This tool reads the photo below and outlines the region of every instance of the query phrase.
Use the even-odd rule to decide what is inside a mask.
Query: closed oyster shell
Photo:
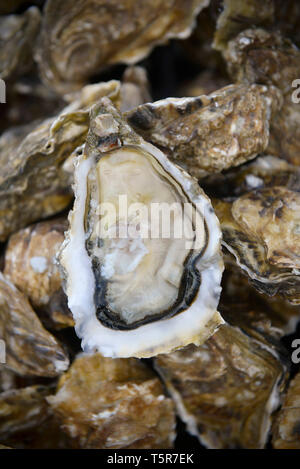
[[[33,46],[39,31],[41,16],[38,7],[31,7],[24,13],[20,15],[11,15],[0,17],[0,78],[4,80],[12,80],[29,71],[33,65]]]
[[[45,386],[38,386],[36,385],[16,390],[16,389],[0,393],[0,442],[9,444],[12,438],[19,433],[26,431],[30,432],[34,428],[42,424],[49,417],[49,406],[46,400],[46,398],[51,392],[50,388]]]
[[[288,389],[286,397],[274,423],[274,429],[273,427],[274,434],[272,440],[273,445],[275,449],[300,449],[300,374],[299,371],[291,382]]]
[[[0,272],[0,338],[5,341],[6,355],[6,366],[20,375],[54,377],[60,374],[68,368],[69,362],[68,358],[64,350],[55,338],[48,332],[43,327],[35,313],[32,309],[25,296],[21,293]]]
[[[294,164],[300,165],[299,155],[300,151],[300,108],[292,95],[297,92],[294,83],[300,76],[300,50],[287,39],[283,38],[278,32],[268,32],[261,29],[247,29],[241,33],[229,43],[227,48],[224,52],[229,71],[234,78],[241,83],[253,83],[257,82],[269,85],[274,85],[280,89],[283,95],[283,105],[280,111],[274,115],[271,125],[268,152],[285,159]],[[294,97],[299,98],[299,93]]]
[[[193,98],[169,98],[153,103],[147,103],[126,113],[125,116],[130,125],[147,140],[168,152],[169,158],[186,169],[195,177],[200,177],[208,173],[218,172],[243,163],[266,149],[269,141],[269,129],[272,112],[280,106],[280,97],[276,89],[258,85],[247,86],[237,85],[230,85],[207,96],[201,96]]]
[[[17,232],[10,237],[5,253],[5,263],[4,274],[14,285],[28,297],[35,310],[42,314],[46,322],[53,328],[61,328],[75,325],[72,316],[67,306],[67,300],[62,290],[61,279],[58,267],[56,263],[56,255],[64,239],[64,231],[66,231],[68,226],[66,218],[58,218],[38,223]]]
[[[238,264],[249,276],[253,284],[259,291],[272,296],[277,293],[285,298],[295,305],[300,304],[299,248],[298,236],[300,197],[298,193],[281,186],[275,186],[271,188],[256,189],[238,198],[231,203],[219,200],[214,202],[214,207],[220,220],[223,236],[223,244],[235,257]]]
[[[55,413],[61,420],[64,430],[76,440],[78,448],[109,449],[140,449],[171,448],[175,437],[175,418],[172,400],[165,395],[162,385],[156,376],[142,363],[134,359],[111,359],[95,354],[91,356],[82,356],[77,358],[69,370],[60,380],[56,394],[48,399]]]
[[[283,337],[296,331],[297,324],[300,320],[300,306],[291,304],[278,295],[271,297],[261,294],[251,285],[246,276],[242,275],[239,268],[236,264],[232,255],[225,254],[225,270],[222,283],[222,294],[219,307],[223,317],[230,325],[239,327],[246,333],[261,342],[265,342],[269,346],[273,343],[278,347],[278,341]]]
[[[220,233],[218,223],[209,201],[195,180],[182,170],[171,163],[161,151],[146,142],[129,127],[107,98],[103,98],[92,110],[91,125],[84,152],[77,160],[75,175],[75,200],[74,209],[70,216],[70,228],[60,254],[60,260],[66,282],[66,291],[70,308],[75,318],[77,334],[81,337],[84,350],[91,351],[99,350],[104,356],[123,357],[148,357],[192,343],[201,343],[209,337],[223,321],[216,311],[220,292],[220,283],[223,267],[220,252]],[[172,206],[176,204],[190,206],[195,229],[191,238],[192,245],[188,240],[190,218],[179,211],[174,214],[176,221],[184,225],[184,235],[177,236],[160,234],[152,236],[155,217],[146,220],[142,217],[143,211],[136,211],[133,219],[129,209],[137,203],[152,209],[151,204]],[[146,235],[131,235],[128,225],[148,226]],[[128,200],[129,208],[124,218],[120,204],[120,195]],[[109,237],[109,233],[116,229],[120,230],[123,225],[127,228],[125,235]],[[101,204],[110,204],[108,220],[103,217]]]
[[[36,57],[39,63],[40,74],[45,82],[62,94],[82,86],[90,76],[102,70],[109,65],[120,63],[132,64],[137,62],[146,56],[155,45],[163,43],[172,38],[184,38],[189,35],[194,24],[194,19],[201,9],[208,5],[209,0],[156,0],[151,2],[144,0],[137,2],[133,0],[91,0],[74,2],[70,0],[62,2],[58,0],[48,0],[45,8],[40,39]]]
[[[279,360],[275,351],[271,348],[250,337],[237,328],[225,324],[206,343],[199,347],[191,345],[173,353],[158,356],[155,360],[155,368],[159,372],[176,404],[178,414],[186,424],[189,432],[199,438],[200,442],[209,448],[219,449],[230,448],[263,448],[266,443],[271,422],[270,418],[271,414],[279,405],[279,395],[285,376],[285,368]]]

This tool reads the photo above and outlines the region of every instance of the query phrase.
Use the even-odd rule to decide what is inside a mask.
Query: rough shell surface
[[[273,429],[274,433],[272,441],[275,449],[300,449],[300,375],[299,371],[290,384],[282,406],[276,418]]]
[[[230,448],[262,448],[266,443],[270,426],[270,415],[279,405],[279,390],[285,371],[277,356],[270,350],[235,327],[223,325],[216,334],[200,347],[190,346],[170,354],[162,355],[155,359],[155,367],[163,379],[169,392],[176,403],[177,411],[181,418],[187,425],[188,431],[199,438],[200,442],[209,448],[219,449]]]
[[[64,240],[64,233],[67,229],[68,225],[66,218],[57,218],[49,221],[44,221],[26,228],[17,232],[10,237],[5,253],[5,263],[4,274],[15,286],[27,296],[35,309],[42,313],[49,322],[50,326],[57,328],[73,326],[74,324],[72,316],[67,306],[67,301],[65,295],[62,290],[61,279],[55,256]]]
[[[172,448],[175,432],[175,418],[172,400],[167,397],[159,380],[144,364],[134,359],[111,359],[95,354],[91,356],[82,356],[77,358],[69,370],[60,380],[56,394],[48,399],[54,411],[61,420],[64,430],[77,440],[78,447],[98,449],[117,449]]]
[[[4,80],[11,81],[29,71],[33,65],[33,46],[39,31],[41,16],[38,8],[31,6],[25,13],[18,15],[11,15],[0,17],[0,78]]]
[[[64,350],[58,342],[43,326],[28,302],[25,296],[0,273],[0,338],[5,341],[6,366],[21,375],[36,376],[54,377],[60,374],[68,368],[69,360]]]
[[[299,155],[300,151],[300,122],[299,91],[297,91],[298,80],[300,75],[300,50],[289,40],[284,38],[279,34],[265,31],[261,29],[247,29],[241,33],[234,39],[230,41],[224,54],[230,74],[239,82],[251,84],[257,82],[278,87],[283,94],[283,105],[279,112],[275,114],[271,124],[268,152],[285,159],[294,164],[300,165]]]
[[[58,0],[49,0],[46,5],[42,23],[40,40],[36,56],[39,63],[40,73],[44,81],[59,92],[64,93],[80,87],[85,83],[88,77],[102,70],[109,65],[120,63],[132,64],[138,62],[148,54],[155,45],[163,43],[172,38],[185,38],[190,34],[197,14],[208,4],[210,0],[156,0],[151,2],[144,0],[137,2],[133,0],[91,0],[74,2],[70,0],[62,2]],[[83,59],[86,65],[82,66]]]
[[[193,98],[169,98],[153,103],[147,103],[124,114],[127,120],[133,128],[147,140],[165,150],[171,160],[180,165],[196,178],[208,173],[219,172],[230,167],[239,165],[250,159],[266,149],[269,141],[269,129],[272,112],[280,106],[281,99],[276,89],[258,85],[247,86],[239,85],[230,85],[207,96],[201,96]]]

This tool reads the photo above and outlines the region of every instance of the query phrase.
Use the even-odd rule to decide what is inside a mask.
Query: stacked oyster
[[[295,0],[283,5],[276,1],[226,0],[217,5],[209,0],[123,1],[96,0],[27,2],[19,0],[0,8],[1,80],[5,80],[6,104],[0,103],[0,381],[0,448],[57,448],[148,449],[177,447],[188,433],[198,439],[200,448],[299,448],[300,398],[297,324],[300,319],[300,165],[299,155],[300,99],[296,89],[300,73],[299,3]],[[176,416],[185,424],[185,431],[176,425]],[[156,218],[152,207],[160,207]]]

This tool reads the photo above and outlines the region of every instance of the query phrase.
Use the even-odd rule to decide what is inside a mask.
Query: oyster
[[[62,94],[81,87],[90,76],[102,70],[109,65],[120,63],[132,64],[138,62],[148,54],[154,46],[175,37],[183,39],[190,34],[196,17],[200,10],[208,5],[209,0],[156,0],[152,2],[145,0],[137,2],[133,0],[87,0],[74,2],[70,0],[48,0],[44,12],[40,41],[36,57],[39,64],[40,74],[45,82]]]
[[[262,448],[266,443],[270,426],[270,415],[279,406],[279,397],[284,382],[286,369],[279,359],[278,354],[271,348],[250,337],[237,328],[225,324],[206,343],[199,347],[191,345],[173,353],[161,355],[155,358],[155,367],[163,379],[169,392],[175,401],[178,413],[182,420],[186,423],[188,431],[199,438],[200,442],[209,448]]]
[[[192,177],[170,162],[162,152],[146,142],[129,127],[107,98],[103,98],[92,110],[91,124],[84,153],[78,157],[75,173],[75,206],[70,218],[70,228],[60,256],[60,260],[65,278],[69,306],[75,318],[77,334],[83,339],[82,345],[85,351],[98,350],[105,356],[122,357],[148,357],[192,343],[200,344],[209,337],[223,321],[216,311],[220,292],[220,283],[223,267],[220,252],[220,229],[209,200]],[[160,214],[153,209],[168,210],[165,221],[170,223],[169,227],[160,222]]]
[[[275,421],[274,426],[273,444],[276,449],[300,449],[300,373],[298,372],[290,384],[284,401]]]
[[[111,359],[95,354],[91,356],[82,356],[77,358],[67,373],[60,379],[56,394],[47,398],[55,413],[61,420],[64,430],[76,440],[78,448],[121,449],[140,449],[171,448],[175,437],[175,419],[173,401],[165,395],[162,385],[153,372],[142,363],[135,359]]]
[[[261,29],[247,29],[230,42],[224,53],[229,72],[238,82],[251,84],[257,82],[278,87],[283,94],[283,105],[279,112],[275,114],[271,124],[268,152],[285,159],[294,164],[300,165],[300,109],[298,101],[297,81],[300,75],[300,51],[296,46],[276,32],[268,32]]]
[[[280,106],[280,96],[275,88],[257,85],[248,86],[236,85],[230,85],[207,96],[202,96],[191,98],[170,98],[153,103],[146,103],[124,114],[131,126],[145,139],[167,151],[169,157],[196,177],[201,177],[207,173],[218,172],[243,163],[266,149],[269,141],[269,126],[272,113]]]
[[[0,272],[0,338],[5,341],[6,347],[6,365],[1,365],[1,367],[7,367],[20,375],[54,377],[57,376],[67,369],[69,364],[69,360],[63,348],[58,342],[49,332],[45,330],[25,297]]]
[[[269,26],[274,22],[275,8],[274,0],[266,0],[262,2],[259,0],[223,0],[222,11],[217,21],[216,30],[213,45],[216,49],[221,50],[227,47],[228,41],[237,35],[241,31],[252,25],[261,26]]]
[[[11,443],[11,439],[17,434],[23,431],[30,431],[31,429],[40,425],[46,420],[49,414],[48,409],[49,407],[45,398],[50,394],[49,388],[45,386],[36,386],[36,385],[17,390],[11,390],[1,393],[0,394],[0,439],[1,443]]]
[[[214,199],[214,206],[221,223],[223,235],[223,244],[234,256],[238,264],[249,276],[253,284],[259,291],[272,296],[277,293],[295,305],[300,304],[299,236],[298,232],[300,203],[299,168],[295,167],[280,159],[267,155],[260,158],[237,171],[216,178],[206,186],[206,190],[210,193],[209,187],[217,186],[221,188],[218,195],[221,199]]]
[[[12,80],[29,71],[33,65],[33,47],[39,30],[41,16],[38,7],[31,7],[24,13],[20,15],[11,15],[0,17],[0,78],[6,80]]]
[[[64,233],[67,229],[67,221],[64,217],[38,223],[17,232],[10,237],[5,253],[5,263],[4,274],[14,285],[28,297],[35,310],[42,314],[45,319],[44,322],[48,322],[51,327],[58,328],[72,326],[74,325],[73,318],[67,306],[67,301],[65,295],[62,290],[61,279],[55,257],[64,239]]]

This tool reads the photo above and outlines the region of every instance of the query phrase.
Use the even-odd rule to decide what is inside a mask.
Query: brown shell
[[[189,35],[194,25],[195,18],[201,9],[208,5],[209,0],[155,0],[150,2],[146,0],[109,0],[79,0],[75,2],[71,0],[48,0],[44,13],[38,49],[36,56],[39,63],[40,74],[45,82],[62,94],[81,87],[87,80],[91,76],[110,65],[118,63],[136,63],[147,55],[155,45],[163,43],[169,39],[177,37],[183,38]]]
[[[27,72],[33,67],[33,49],[40,26],[41,16],[38,7],[30,7],[25,13],[18,15],[11,15],[0,17],[0,77],[1,79],[10,81]]]
[[[281,363],[271,350],[245,334],[237,328],[225,325],[201,347],[189,346],[181,350],[165,355],[161,355],[155,359],[155,367],[163,379],[169,392],[176,402],[178,414],[187,425],[188,430],[199,438],[200,442],[209,448],[261,448],[266,444],[270,422],[270,414],[278,405],[278,394],[285,375],[285,370]]]
[[[196,178],[206,173],[218,172],[243,163],[266,149],[269,139],[269,126],[272,113],[280,104],[280,97],[276,89],[258,85],[247,86],[237,85],[230,85],[209,95],[190,98],[167,99],[153,103],[144,104],[126,113],[125,116],[130,124],[145,139],[167,151],[171,160],[185,168]]]
[[[135,359],[115,359],[105,358],[97,354],[90,356],[86,355],[77,358],[69,370],[60,380],[56,394],[48,399],[56,415],[60,418],[66,432],[76,440],[78,448],[109,449],[116,448],[120,449],[171,448],[174,439],[175,419],[173,404],[170,398],[166,397],[162,385],[156,376],[141,362]]]
[[[274,432],[272,442],[275,449],[300,449],[300,375],[299,371],[290,384],[285,398],[282,407],[279,412],[275,421],[273,430]]]
[[[265,0],[262,2],[259,0],[248,0],[244,1],[238,0],[224,0],[222,3],[222,11],[218,18],[216,26],[216,30],[213,44],[216,49],[221,50],[227,47],[228,41],[237,35],[241,31],[242,31],[251,25],[260,26],[267,26],[272,24],[274,20],[275,10],[275,4],[274,0]]]
[[[230,74],[240,83],[261,83],[269,85],[274,85],[280,89],[284,97],[283,106],[279,113],[275,114],[271,124],[270,141],[268,149],[270,153],[283,158],[294,164],[300,165],[300,108],[298,103],[293,101],[293,93],[297,93],[294,83],[300,76],[300,52],[296,46],[276,32],[272,33],[259,29],[248,29],[239,34],[235,39],[230,42],[224,54]]]
[[[0,273],[0,337],[5,343],[5,362],[7,367],[20,375],[31,376],[35,376],[54,377],[60,374],[68,368],[69,360],[63,348],[58,342],[49,332],[45,330],[35,313],[32,309],[25,296],[20,292]]]
[[[34,308],[42,314],[51,327],[58,328],[74,326],[72,315],[67,306],[67,300],[62,288],[61,279],[56,261],[56,255],[64,239],[64,232],[68,229],[68,224],[66,218],[58,218],[36,224],[19,231],[11,236],[5,252],[5,266],[4,273],[29,299]]]

